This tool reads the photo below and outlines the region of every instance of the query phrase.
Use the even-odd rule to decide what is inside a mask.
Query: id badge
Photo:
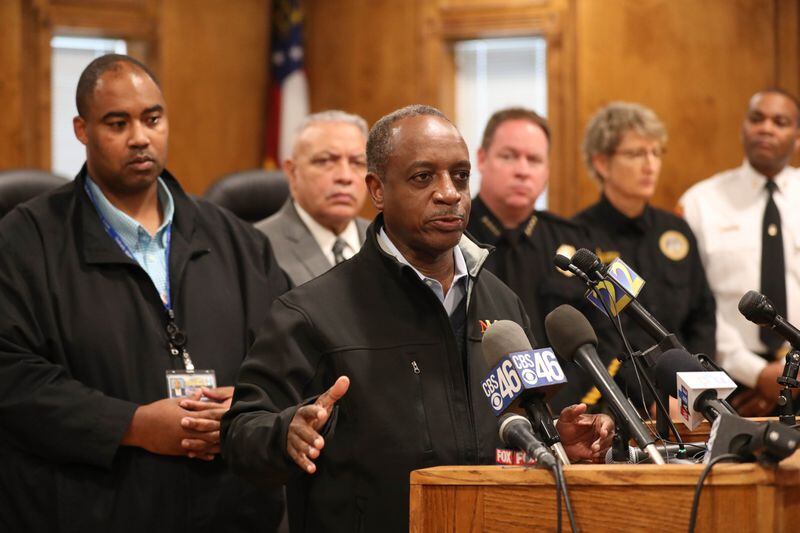
[[[196,370],[190,373],[183,370],[166,370],[166,378],[169,398],[182,398],[190,396],[203,387],[210,388],[216,388],[216,378],[214,370]]]

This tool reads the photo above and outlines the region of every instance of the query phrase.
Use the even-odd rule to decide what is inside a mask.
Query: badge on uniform
[[[216,378],[214,370],[195,370],[191,373],[184,370],[166,370],[166,378],[169,398],[182,398],[190,396],[202,388],[216,388]]]
[[[680,261],[688,255],[689,249],[689,244],[688,240],[684,234],[678,231],[672,230],[668,230],[663,233],[659,239],[659,247],[662,253],[668,258],[674,261]]]

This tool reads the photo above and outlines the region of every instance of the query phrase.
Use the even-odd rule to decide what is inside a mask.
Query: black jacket
[[[277,492],[258,491],[230,474],[220,457],[211,462],[157,455],[118,444],[137,406],[167,397],[165,370],[182,368],[181,362],[167,354],[166,313],[152,282],[143,269],[123,253],[105,231],[84,189],[85,168],[74,182],[17,208],[0,221],[0,490],[0,531],[271,531],[280,517],[281,501]],[[286,290],[287,281],[274,260],[267,240],[229,213],[201,200],[190,199],[166,171],[163,176],[175,201],[170,262],[171,291],[177,322],[188,334],[188,348],[198,369],[215,369],[218,386],[232,385],[240,364],[274,298]]]
[[[409,471],[435,465],[492,463],[498,442],[496,422],[479,384],[489,369],[481,356],[482,320],[510,319],[527,328],[528,321],[519,299],[490,272],[479,270],[487,252],[465,237],[461,243],[474,284],[469,295],[466,326],[467,366],[459,350],[451,323],[440,301],[408,266],[404,266],[382,250],[375,235],[382,222],[380,215],[368,230],[366,242],[357,255],[310,282],[287,293],[274,303],[271,317],[242,366],[231,411],[223,419],[223,455],[235,470],[259,479],[289,480],[289,515],[293,533],[329,531],[408,531]],[[285,453],[288,426],[299,404],[313,400],[343,374],[350,377],[350,389],[338,405],[338,412],[313,475],[304,475]]]

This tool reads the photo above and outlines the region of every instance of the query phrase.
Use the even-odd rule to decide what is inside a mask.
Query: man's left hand
[[[230,386],[211,389],[207,388],[202,388],[202,401],[187,399],[182,400],[179,405],[185,409],[193,412],[195,416],[185,417],[181,420],[181,427],[203,433],[200,439],[185,439],[180,443],[187,452],[189,457],[210,461],[220,452],[220,421],[225,412],[230,408],[235,387]]]
[[[604,463],[606,451],[610,448],[614,434],[614,421],[607,415],[603,414],[591,415],[586,413],[588,408],[586,404],[581,403],[564,408],[559,416],[556,427],[568,457],[573,461],[589,461],[597,463]]]

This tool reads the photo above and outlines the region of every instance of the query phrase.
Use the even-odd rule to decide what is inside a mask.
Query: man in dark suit
[[[289,181],[291,196],[278,213],[256,224],[257,228],[269,237],[280,265],[297,286],[325,272],[334,265],[351,257],[359,250],[365,238],[367,221],[356,217],[366,199],[366,147],[367,125],[363,118],[336,109],[308,116],[300,126],[294,141],[291,157],[284,162],[283,169]]]

